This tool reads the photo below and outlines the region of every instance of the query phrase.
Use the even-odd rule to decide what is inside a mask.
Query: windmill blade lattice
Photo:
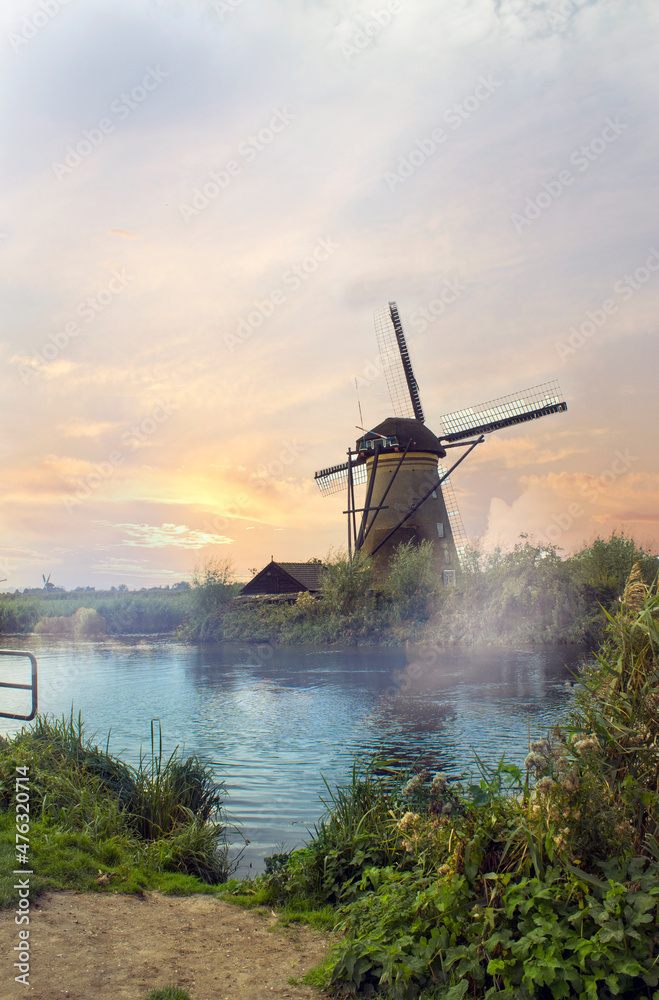
[[[487,433],[555,413],[567,410],[567,405],[563,398],[558,382],[552,381],[500,398],[442,416],[441,420],[444,430],[441,439],[451,442],[455,442],[477,435]]]
[[[348,484],[348,462],[316,472],[314,477],[323,495],[331,495],[346,489]],[[366,464],[357,464],[353,463],[353,483],[358,486],[367,482],[367,468]]]
[[[458,555],[461,564],[464,550],[469,543],[468,537],[466,533],[451,481],[449,476],[441,483],[441,488],[444,498],[452,532]],[[438,465],[438,473],[439,477],[445,476],[448,470],[445,466]]]
[[[416,381],[412,368],[403,330],[395,301],[374,312],[374,322],[383,373],[388,387],[395,417],[408,419],[417,419],[424,423],[424,417]]]

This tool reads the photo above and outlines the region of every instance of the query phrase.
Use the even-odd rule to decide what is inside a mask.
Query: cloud
[[[154,577],[153,568],[136,561],[125,558],[108,556],[92,563],[90,569],[94,572],[114,579],[118,579],[123,576],[143,578],[147,581],[153,581]],[[177,570],[160,567],[157,574],[160,579],[181,579],[181,573]]]
[[[569,552],[579,548],[586,540],[604,531],[605,535],[621,527],[631,531],[631,525],[656,524],[659,520],[656,513],[656,496],[659,489],[659,476],[633,472],[632,464],[613,458],[609,468],[596,475],[561,473],[550,473],[543,476],[527,476],[522,478],[523,491],[511,504],[496,496],[491,501],[486,530],[479,543],[488,550],[498,545],[508,549],[517,542],[522,532],[543,543],[555,544]]]
[[[59,430],[63,437],[68,438],[84,438],[89,437],[96,438],[100,435],[110,430],[114,430],[121,425],[114,422],[100,422],[95,423],[60,425]]]
[[[185,525],[178,525],[170,523],[164,523],[159,526],[126,523],[112,524],[106,521],[100,521],[99,524],[115,529],[120,529],[124,537],[120,544],[127,546],[151,548],[161,548],[171,546],[182,548],[200,549],[207,545],[229,544],[234,540],[226,536],[192,529]]]

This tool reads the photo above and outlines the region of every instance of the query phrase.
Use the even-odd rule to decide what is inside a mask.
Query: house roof
[[[321,573],[324,567],[319,563],[302,563],[276,562],[272,560],[250,581],[246,584],[241,593],[271,593],[268,583],[272,578],[272,569],[280,571],[280,575],[286,576],[299,585],[300,590],[317,591],[321,589]],[[264,590],[258,590],[259,586],[263,586]]]
[[[321,574],[324,568],[323,564],[319,563],[296,563],[280,562],[276,564],[301,584],[308,590],[319,590],[321,585]]]

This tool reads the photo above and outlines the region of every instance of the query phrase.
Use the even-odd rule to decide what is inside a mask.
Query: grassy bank
[[[585,675],[577,707],[564,726],[530,748],[525,772],[502,762],[497,770],[483,770],[480,782],[429,774],[420,766],[411,776],[388,770],[383,760],[356,767],[350,785],[329,793],[327,814],[304,849],[271,858],[268,873],[242,888],[243,898],[305,910],[330,904],[336,914],[336,939],[329,961],[309,981],[364,996],[458,1000],[549,1000],[553,998],[659,1000],[659,596],[648,592],[638,571],[628,586],[617,615],[607,619],[607,642],[594,667]]]
[[[562,559],[555,548],[542,548],[523,540],[512,552],[484,554],[472,549],[467,552],[457,586],[447,589],[438,584],[429,543],[416,547],[400,546],[393,560],[386,584],[374,588],[370,563],[338,556],[327,560],[321,592],[316,598],[304,592],[292,603],[259,601],[235,602],[229,580],[201,582],[192,595],[192,614],[180,634],[191,641],[220,640],[289,643],[401,644],[407,642],[482,644],[580,643],[593,646],[604,637],[600,606],[613,610],[632,566],[637,562],[648,584],[657,574],[657,558],[628,538],[614,534],[607,540],[599,539],[569,558]]]
[[[32,895],[47,887],[140,892],[149,887],[168,892],[192,892],[226,881],[231,870],[222,811],[224,788],[215,781],[210,768],[197,757],[182,757],[177,751],[165,760],[152,732],[152,753],[141,760],[139,767],[131,767],[86,738],[80,718],[58,721],[41,717],[10,741],[0,741],[0,905],[15,905],[12,870],[24,864],[36,873],[31,879]]]

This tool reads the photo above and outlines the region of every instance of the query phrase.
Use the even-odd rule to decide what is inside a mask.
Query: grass
[[[191,1000],[190,994],[186,991],[174,985],[169,985],[163,988],[156,988],[149,991],[143,1000]]]
[[[154,887],[171,894],[206,891],[226,881],[231,872],[222,807],[225,789],[215,779],[209,766],[196,756],[184,758],[177,751],[165,758],[152,730],[152,756],[142,758],[138,767],[131,767],[85,737],[81,718],[57,719],[38,717],[31,727],[25,729],[11,741],[0,744],[0,856],[5,874],[16,866],[14,862],[17,817],[26,823],[16,799],[16,774],[28,774],[30,866],[37,873],[31,884],[34,893],[47,887],[102,891],[115,890],[137,893]],[[14,898],[12,875],[0,875],[0,901],[10,906]]]

